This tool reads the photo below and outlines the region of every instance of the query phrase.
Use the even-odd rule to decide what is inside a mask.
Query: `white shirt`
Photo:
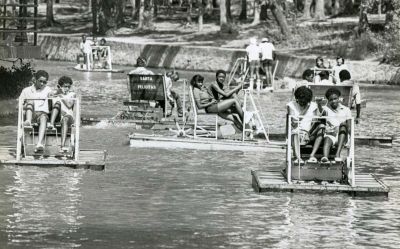
[[[259,60],[259,57],[261,52],[259,46],[255,44],[250,44],[250,45],[246,47],[246,51],[249,59],[249,61],[255,61]]]
[[[326,131],[329,132],[338,132],[340,124],[346,121],[352,117],[351,112],[349,108],[339,103],[339,104],[336,110],[331,109],[328,105],[322,107],[325,112],[327,117],[326,127]]]
[[[88,40],[84,41],[86,42],[81,42],[80,45],[81,52],[82,51],[87,54],[93,53],[92,52],[92,43]]]
[[[130,71],[129,74],[147,75],[154,75],[154,73],[153,72],[149,70],[144,67],[138,67],[135,69]]]
[[[336,83],[337,84],[341,83],[339,75],[340,71],[345,70],[349,71],[350,73],[350,71],[347,65],[345,64],[341,64],[343,65],[337,66],[337,65],[333,67],[334,75],[335,78],[334,79]]]
[[[264,60],[268,59],[269,60],[273,60],[273,51],[275,51],[275,48],[273,44],[268,42],[264,42],[259,45],[259,46],[262,56],[262,58],[260,59]]]
[[[39,90],[38,91],[34,85],[33,85],[23,89],[20,96],[20,101],[32,99],[41,99],[39,100],[35,100],[33,101],[34,105],[34,110],[35,112],[39,111],[47,113],[49,113],[49,110],[47,98],[52,91],[50,87],[46,86],[43,88]]]
[[[61,107],[61,111],[62,115],[69,115],[73,117],[73,106],[70,108],[68,108],[62,100],[63,99],[69,100],[75,98],[75,93],[73,92],[68,92],[67,94],[59,96],[58,99],[58,100],[60,103]]]
[[[317,115],[318,105],[314,102],[310,102],[309,106],[305,109],[299,105],[296,101],[292,101],[287,104],[289,108],[289,115],[291,115],[295,117],[300,116],[304,116],[299,123],[298,128],[301,130],[310,131],[310,130],[312,126],[312,121],[313,117]],[[294,128],[298,127],[294,124],[298,123],[295,120],[293,125],[291,126]]]

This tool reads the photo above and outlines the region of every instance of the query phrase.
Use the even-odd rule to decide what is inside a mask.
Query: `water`
[[[210,152],[206,151],[138,149],[129,148],[127,135],[133,128],[106,126],[102,127],[83,127],[81,136],[82,148],[108,149],[109,155],[105,172],[63,168],[18,167],[14,166],[0,167],[0,248],[261,248],[398,248],[400,244],[400,219],[398,214],[400,192],[399,147],[387,148],[360,146],[356,148],[357,173],[375,173],[392,189],[388,198],[352,198],[345,194],[255,193],[251,187],[250,170],[277,169],[283,165],[283,155],[279,153]],[[91,93],[92,98],[83,96],[83,115],[110,117],[120,109],[126,83],[124,74],[88,74],[64,69],[70,64],[64,63],[35,62],[42,68],[49,70],[53,79],[65,73],[73,76],[81,94]],[[400,107],[397,100],[399,90],[380,90],[369,88],[361,89],[369,101],[367,108],[362,111],[363,119],[357,130],[361,134],[398,134]],[[262,95],[260,99],[263,111],[271,120],[271,130],[278,132],[283,131],[282,116],[285,112],[284,105],[290,97],[288,93]],[[15,144],[15,126],[2,126],[0,130],[0,145]],[[206,79],[212,79],[214,74],[207,74]],[[380,114],[384,119],[378,120]]]

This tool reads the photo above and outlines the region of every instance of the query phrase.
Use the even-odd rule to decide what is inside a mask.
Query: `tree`
[[[255,0],[254,3],[254,7],[253,5],[254,11],[254,15],[252,25],[256,25],[260,23],[260,5],[259,0]]]
[[[275,0],[270,0],[270,8],[274,17],[276,20],[278,24],[281,29],[281,33],[286,37],[290,37],[291,34],[288,26],[286,18],[283,13],[282,8],[279,3]]]
[[[225,31],[228,25],[227,20],[226,2],[226,0],[220,0],[220,29],[221,31]]]
[[[203,17],[205,9],[204,5],[201,2],[199,8],[198,24],[198,30],[200,33],[203,29]]]
[[[340,1],[338,0],[334,0],[333,7],[333,15],[338,15],[340,12]]]
[[[99,33],[104,34],[107,32],[112,32],[116,29],[120,27],[124,22],[123,13],[125,2],[125,0],[98,0],[97,12],[98,18],[99,29]]]
[[[324,20],[325,18],[325,9],[324,0],[316,0],[315,11],[314,19],[319,20]]]
[[[138,27],[138,29],[143,29],[144,24],[143,19],[144,21],[144,0],[140,0],[139,9]]]
[[[303,15],[302,18],[305,19],[311,19],[311,11],[310,13],[311,5],[313,0],[305,0],[304,5]]]
[[[53,11],[53,0],[47,0],[46,9],[46,26],[50,26],[48,27],[54,26],[55,23]]]
[[[239,18],[241,20],[246,20],[247,18],[247,0],[241,0],[241,10]]]

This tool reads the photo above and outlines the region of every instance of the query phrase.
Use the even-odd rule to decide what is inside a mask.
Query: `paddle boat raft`
[[[342,151],[343,162],[336,162],[333,157],[329,157],[330,161],[327,163],[318,162],[314,163],[307,162],[303,165],[295,164],[292,156],[291,139],[288,139],[288,144],[286,152],[286,167],[280,171],[275,170],[259,171],[251,171],[253,188],[258,192],[284,191],[295,192],[342,192],[347,193],[353,196],[382,196],[387,197],[390,189],[373,174],[355,174],[354,143],[354,132],[352,128],[349,146]],[[301,149],[302,156],[309,157],[309,153],[311,152],[312,146],[302,146]],[[321,152],[317,152],[316,158],[321,157]],[[288,137],[291,137],[290,128],[288,132]],[[352,127],[354,127],[354,119],[352,119]],[[292,118],[290,115],[289,120]]]
[[[123,70],[113,69],[112,64],[112,56],[110,46],[91,46],[93,51],[92,54],[87,54],[86,58],[85,59],[86,63],[80,63],[73,67],[74,70],[86,72],[102,72],[117,73],[121,73],[125,72]]]
[[[341,160],[336,161],[334,157],[335,150],[331,150],[328,163],[319,162],[310,162],[306,161],[302,164],[294,162],[291,140],[292,135],[290,126],[293,116],[288,115],[287,120],[287,136],[286,159],[285,168],[280,171],[274,170],[258,171],[251,171],[253,188],[258,192],[277,191],[302,192],[342,192],[347,193],[353,196],[383,196],[387,197],[390,189],[373,174],[356,174],[354,150],[355,145],[354,132],[355,125],[354,118],[351,119],[351,130],[347,145],[342,149]],[[350,103],[346,97],[351,89],[349,86],[341,86],[342,98],[343,96],[342,104],[348,106]],[[309,158],[313,144],[299,146],[303,158]],[[330,86],[318,86],[319,90],[313,91],[315,97],[321,97]],[[322,146],[317,151],[316,158],[322,158]],[[314,120],[323,119],[326,117],[314,117]]]
[[[44,148],[42,152],[35,149],[39,127],[35,122],[29,127],[23,126],[23,100],[19,100],[17,134],[17,147],[5,146],[0,146],[0,165],[38,166],[47,167],[52,167],[65,166],[73,168],[79,168],[97,170],[104,170],[107,153],[101,150],[95,150],[81,149],[79,140],[80,132],[80,100],[76,97],[74,107],[74,123],[67,133],[66,147],[69,149],[65,151],[61,151],[61,125],[56,122],[54,129],[46,128],[44,141]],[[42,100],[43,101],[49,101],[49,107],[52,103],[52,99]]]

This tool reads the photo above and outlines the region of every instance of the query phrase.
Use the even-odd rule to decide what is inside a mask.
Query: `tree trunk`
[[[138,25],[138,29],[142,29],[143,27],[144,11],[144,0],[140,0],[139,11]]]
[[[191,24],[192,22],[191,13],[192,15],[192,0],[188,0],[188,4],[187,15],[187,20],[188,24]]]
[[[136,12],[136,0],[130,0],[132,8],[132,15],[131,13],[133,20],[135,18]]]
[[[260,22],[260,4],[258,0],[255,0],[254,3],[254,15],[252,25],[258,25]]]
[[[324,0],[316,0],[315,12],[314,19],[319,20],[324,20],[325,18],[325,11]]]
[[[98,26],[98,7],[97,0],[90,0],[91,2],[92,19],[92,24],[93,22],[92,28],[92,32],[95,34],[99,33]]]
[[[286,18],[283,13],[282,8],[276,1],[277,0],[271,0],[270,7],[271,10],[273,15],[281,29],[281,33],[286,37],[290,37],[290,31],[287,22]]]
[[[312,2],[312,0],[305,0],[304,5],[304,7],[302,19],[311,19],[311,14],[310,10]]]
[[[227,18],[228,20],[232,20],[231,7],[231,0],[226,0],[226,6],[227,14]]]
[[[220,0],[220,30],[222,31],[226,28],[227,24],[227,19],[226,4],[225,0]]]
[[[198,30],[200,33],[203,29],[203,20],[204,8],[202,4],[201,4],[199,8],[198,24]]]
[[[212,12],[213,7],[212,0],[206,0],[205,12],[209,14],[213,13]]]
[[[46,26],[53,26],[54,24],[53,6],[53,0],[47,0],[46,11]]]
[[[340,1],[338,0],[334,0],[333,11],[333,15],[337,16],[340,12]]]
[[[239,18],[241,20],[246,20],[247,18],[247,0],[241,0],[241,10]]]

